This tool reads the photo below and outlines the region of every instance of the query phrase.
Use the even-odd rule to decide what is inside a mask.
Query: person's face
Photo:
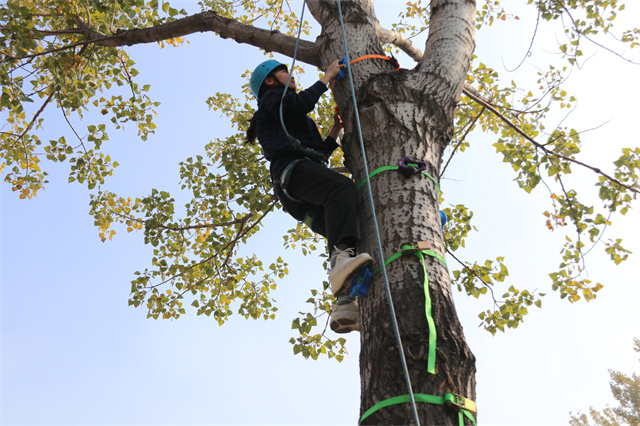
[[[286,85],[289,78],[289,72],[285,69],[280,69],[273,74],[282,85]],[[296,88],[295,78],[292,76],[288,87],[295,90]]]

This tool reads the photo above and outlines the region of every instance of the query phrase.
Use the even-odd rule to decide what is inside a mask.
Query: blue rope
[[[303,2],[303,6],[300,17],[300,23],[299,25],[291,68],[283,93],[279,107],[279,112],[280,122],[283,130],[288,139],[292,142],[294,148],[303,153],[308,157],[320,160],[321,162],[326,163],[325,155],[310,148],[303,147],[301,142],[296,138],[289,134],[286,128],[283,117],[283,105],[289,84],[290,83],[294,68],[299,44],[304,13],[306,4],[306,0]]]
[[[405,380],[410,397],[413,414],[416,425],[420,425],[419,418],[406,360],[400,333],[389,284],[381,241],[370,182],[369,173],[358,110],[351,67],[347,66],[350,83],[351,95],[353,103],[357,130],[363,162],[367,185],[368,193],[368,197],[372,214],[376,240],[380,262],[382,265],[383,278],[394,330],[399,351]],[[347,65],[350,63],[350,59],[348,50],[343,18],[341,7],[341,1],[337,0],[338,10]]]

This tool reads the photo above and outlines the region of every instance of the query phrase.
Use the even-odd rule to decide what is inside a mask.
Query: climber
[[[371,267],[372,257],[366,253],[356,254],[358,239],[357,235],[356,186],[350,179],[326,167],[329,156],[338,146],[336,140],[343,127],[341,118],[336,114],[329,135],[323,140],[314,121],[306,115],[313,110],[320,97],[327,89],[327,85],[344,66],[335,60],[324,75],[308,89],[297,92],[294,78],[290,78],[287,66],[274,60],[267,60],[256,67],[250,79],[250,89],[258,101],[258,108],[251,120],[246,136],[247,143],[254,143],[257,138],[270,165],[270,174],[275,192],[285,211],[298,220],[307,223],[313,231],[327,238],[330,257],[329,283],[332,293],[338,298],[332,309],[330,325],[335,332],[344,333],[359,329],[359,313],[356,300],[347,295],[351,281],[365,267]],[[290,139],[284,131],[280,118],[280,105],[285,90],[282,108],[282,116],[287,131],[294,140]]]

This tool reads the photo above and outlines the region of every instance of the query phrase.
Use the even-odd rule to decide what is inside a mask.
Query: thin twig
[[[447,168],[455,153],[475,124],[480,117],[483,113],[485,109],[484,105],[479,113],[468,126],[465,133],[456,145],[453,150],[450,156],[442,170],[439,176],[441,180]]]
[[[554,0],[556,4],[558,4],[561,8],[565,10],[566,13],[570,19],[573,25],[575,30],[580,36],[585,37],[589,41],[597,46],[602,48],[615,55],[625,61],[635,65],[640,65],[640,62],[635,62],[631,60],[626,58],[620,54],[605,46],[595,41],[581,31],[578,27],[575,21],[568,8],[561,2],[557,0]]]
[[[492,298],[494,302],[494,304],[497,308],[499,306],[494,293],[493,289],[489,284],[485,282],[479,274],[471,268],[468,267],[464,262],[460,260],[447,248],[446,250],[448,254],[452,257],[464,268],[472,273],[478,280],[482,282],[484,286],[490,290]]]
[[[538,15],[536,20],[536,24],[532,38],[531,37],[531,42],[527,50],[527,52],[521,61],[514,69],[510,70],[505,66],[505,68],[508,72],[512,72],[520,68],[526,59],[531,53],[532,49],[537,33],[541,15],[541,11],[539,7],[538,9]],[[503,67],[504,65],[504,60],[503,62]]]
[[[609,180],[626,189],[636,193],[640,193],[640,190],[636,189],[633,185],[626,185],[605,173],[598,168],[589,165],[577,160],[557,153],[548,149],[542,144],[537,142],[516,124],[502,114],[492,105],[473,93],[464,87],[463,93],[475,101],[484,106],[495,115],[514,129],[519,134],[528,141],[548,155],[553,156],[584,167],[596,173],[601,175]]]

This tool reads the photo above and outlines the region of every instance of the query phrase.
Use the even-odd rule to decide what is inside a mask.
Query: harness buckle
[[[413,254],[419,251],[431,250],[431,244],[427,241],[421,241],[417,242],[406,242],[401,245],[401,251],[403,255]]]
[[[477,410],[475,401],[473,401],[460,395],[453,393],[448,393],[444,395],[444,405],[450,407],[454,407],[459,410],[464,410],[469,411],[475,414]]]
[[[412,159],[411,157],[405,156],[398,163],[398,171],[407,179],[414,175],[427,169],[427,162]]]

